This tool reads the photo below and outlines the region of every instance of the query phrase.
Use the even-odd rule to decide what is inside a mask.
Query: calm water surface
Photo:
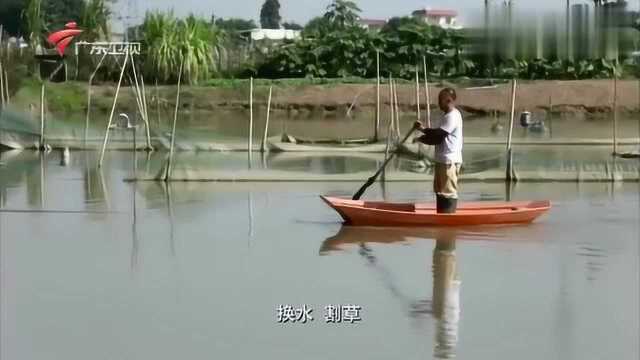
[[[421,359],[440,358],[481,359],[638,359],[640,198],[638,184],[521,184],[510,190],[513,199],[552,199],[555,208],[531,226],[442,229],[383,229],[342,227],[338,216],[318,199],[317,194],[350,195],[359,185],[352,183],[171,183],[126,183],[121,180],[130,175],[131,154],[112,152],[102,172],[96,168],[94,153],[72,153],[69,163],[62,166],[59,157],[3,156],[0,162],[0,232],[1,316],[0,359],[252,359]],[[323,317],[325,304],[354,304],[362,306],[362,321],[355,324],[325,324]],[[278,304],[311,305],[315,321],[305,324],[277,324],[276,312]],[[388,183],[384,191],[389,200],[429,199],[426,183]],[[462,197],[468,200],[503,200],[507,192],[503,184],[463,184]],[[383,189],[376,184],[366,195],[370,198],[383,198]]]

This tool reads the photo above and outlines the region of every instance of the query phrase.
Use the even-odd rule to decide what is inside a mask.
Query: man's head
[[[445,88],[439,92],[438,103],[441,110],[446,113],[452,110],[455,106],[455,102],[457,98],[456,91],[452,88]]]

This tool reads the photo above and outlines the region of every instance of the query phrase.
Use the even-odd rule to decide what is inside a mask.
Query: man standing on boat
[[[439,128],[426,128],[418,121],[414,126],[424,134],[415,140],[435,147],[435,163],[433,188],[436,195],[438,213],[455,213],[457,208],[458,190],[458,178],[462,162],[463,132],[463,124],[462,115],[456,107],[457,94],[453,88],[445,88],[439,93],[438,100],[439,107],[444,113]]]

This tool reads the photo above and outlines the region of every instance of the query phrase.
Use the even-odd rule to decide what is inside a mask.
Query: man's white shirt
[[[451,164],[462,163],[463,132],[462,115],[459,110],[453,109],[442,117],[440,124],[441,129],[448,133],[443,142],[435,146],[435,161],[440,163]]]

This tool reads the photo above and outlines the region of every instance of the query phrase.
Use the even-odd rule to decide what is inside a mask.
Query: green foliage
[[[388,20],[386,25],[383,27],[382,32],[387,33],[387,34],[396,32],[403,26],[417,26],[424,23],[414,17],[408,16],[406,17],[394,17]]]
[[[329,31],[330,21],[323,16],[319,16],[312,19],[307,23],[303,29],[302,36],[305,37],[314,37],[326,32]]]
[[[225,19],[221,18],[217,18],[214,22],[217,28],[229,32],[237,32],[255,29],[257,27],[256,23],[252,20],[248,19],[234,18],[229,18]]]
[[[533,80],[542,79],[574,80],[600,78],[610,78],[615,75],[622,76],[621,68],[618,68],[613,61],[603,59],[581,60],[576,61],[570,60],[559,60],[535,59],[530,61],[522,60],[509,60],[497,63],[496,72],[496,76],[500,78],[521,78]]]
[[[0,24],[3,24],[3,31],[13,36],[26,33],[25,29],[25,23],[22,16],[25,7],[24,0],[2,0],[0,3]]]
[[[104,0],[88,0],[84,3],[80,25],[84,31],[82,37],[87,41],[108,40],[110,37],[110,31],[109,24],[111,12]]]
[[[41,1],[42,5],[42,11],[45,21],[45,31],[53,31],[62,29],[66,23],[71,21],[80,22],[82,17],[82,12],[84,8],[84,0],[48,0],[44,1]]]
[[[45,23],[44,18],[42,11],[42,0],[28,0],[27,6],[23,11],[22,15],[24,19],[26,27],[26,36],[30,41],[34,47],[38,44],[43,33],[45,27]]]
[[[143,37],[145,45],[145,71],[149,79],[158,79],[162,81],[173,81],[177,79],[181,61],[183,62],[183,78],[186,83],[194,84],[203,79],[207,79],[215,69],[214,53],[218,53],[218,48],[224,37],[224,33],[209,22],[191,15],[187,19],[179,20],[171,13],[153,12],[146,15],[142,28]]]
[[[267,55],[267,60],[258,70],[259,76],[272,77],[328,77],[371,76],[375,75],[375,60],[377,51],[381,52],[383,73],[392,73],[395,77],[413,78],[417,64],[422,64],[422,56],[428,56],[430,69],[443,76],[463,74],[475,66],[463,56],[464,37],[458,31],[447,30],[408,18],[397,18],[380,32],[368,31],[357,23],[359,10],[353,2],[336,0],[332,3],[323,17],[313,19],[304,29],[302,39],[284,45]]]
[[[294,22],[284,22],[282,25],[284,29],[291,30],[303,30],[303,28],[301,25]]]
[[[266,0],[261,9],[260,16],[260,20],[262,28],[267,29],[276,29],[280,28],[281,17],[279,12],[280,10],[280,4],[278,0]]]
[[[327,11],[324,16],[333,26],[334,30],[342,29],[357,26],[357,22],[359,18],[358,14],[362,11],[354,2],[345,0],[334,0],[333,3],[328,6]]]
[[[430,25],[410,17],[392,18],[380,32],[366,30],[357,24],[359,8],[352,2],[336,0],[328,7],[325,15],[311,20],[304,29],[302,38],[296,41],[288,42],[263,55],[266,60],[256,68],[258,76],[269,78],[330,78],[369,77],[375,76],[375,65],[376,51],[381,52],[381,74],[391,74],[396,78],[413,79],[417,67],[421,70],[424,56],[427,60],[427,67],[431,77],[450,78],[470,76],[477,77],[543,79],[580,79],[612,77],[615,72],[622,73],[613,62],[602,59],[573,61],[540,59],[526,60],[513,60],[495,59],[490,63],[486,63],[486,57],[475,58],[466,52],[474,35],[460,30],[447,29]]]

